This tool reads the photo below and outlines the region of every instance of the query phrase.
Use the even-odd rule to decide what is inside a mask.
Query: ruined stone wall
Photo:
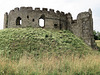
[[[92,10],[91,12],[90,8],[88,12],[82,12],[78,14],[77,19],[78,20],[73,20],[71,26],[70,25],[70,30],[77,36],[83,39],[85,43],[92,47],[94,47],[94,43],[95,43],[94,39],[93,30],[93,23],[92,14]]]
[[[66,14],[63,13],[65,12],[56,11],[56,14],[53,9],[50,9],[49,12],[47,8],[43,8],[41,11],[40,8],[35,8],[35,10],[32,9],[32,7],[22,7],[20,8],[16,8],[13,10],[11,10],[8,16],[8,25],[7,23],[8,26],[6,27],[10,28],[14,28],[25,27],[30,27],[28,26],[33,27],[40,27],[39,24],[39,19],[41,19],[41,17],[44,21],[44,27],[42,28],[51,28],[62,29],[66,29],[66,25],[67,19],[66,18]],[[21,24],[16,23],[19,21],[22,21]],[[5,19],[7,18],[6,16]]]
[[[10,11],[8,15],[8,13],[5,13],[4,18],[4,28],[18,28],[22,27],[20,28],[29,27],[36,27],[34,28],[38,27],[36,28],[42,27],[39,24],[39,19],[43,19],[44,21],[44,26],[41,28],[57,29],[62,30],[60,29],[69,30],[74,34],[80,38],[83,39],[86,44],[94,48],[95,45],[93,33],[93,26],[92,11],[91,12],[90,8],[88,12],[83,12],[79,13],[76,20],[73,20],[73,18],[71,14],[72,13],[69,13],[65,14],[64,12],[56,11],[56,12],[52,9],[43,8],[41,11],[40,8],[35,8],[34,11],[32,7],[22,7],[20,8],[15,8],[15,9]]]
[[[5,13],[4,16],[4,28],[3,26],[4,30],[6,28],[8,28],[8,13]]]

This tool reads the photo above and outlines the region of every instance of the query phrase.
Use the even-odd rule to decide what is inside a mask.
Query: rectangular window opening
[[[58,24],[54,24],[54,28],[57,28],[58,26]]]

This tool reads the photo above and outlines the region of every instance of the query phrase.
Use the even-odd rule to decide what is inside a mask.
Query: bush
[[[96,40],[100,40],[100,32],[97,31],[97,33],[94,29],[94,39]]]

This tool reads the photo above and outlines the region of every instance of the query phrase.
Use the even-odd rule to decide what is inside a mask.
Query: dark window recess
[[[27,16],[27,19],[29,19],[29,16]]]
[[[58,26],[58,24],[54,24],[54,28],[57,28]]]
[[[36,20],[32,19],[32,23],[33,22]]]
[[[22,20],[19,16],[16,20],[16,25],[21,25],[22,24]]]

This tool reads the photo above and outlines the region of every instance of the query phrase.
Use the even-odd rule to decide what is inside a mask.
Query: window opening
[[[27,16],[27,19],[29,19],[29,16]]]
[[[33,22],[36,20],[32,19],[32,23]]]
[[[44,19],[39,19],[39,25],[40,27],[44,27]]]
[[[19,16],[16,20],[16,25],[22,25],[22,20]]]
[[[54,28],[57,28],[58,26],[58,24],[54,24]]]
[[[39,25],[40,27],[44,27],[45,25],[45,15],[44,14],[40,16],[42,17],[39,18]]]

